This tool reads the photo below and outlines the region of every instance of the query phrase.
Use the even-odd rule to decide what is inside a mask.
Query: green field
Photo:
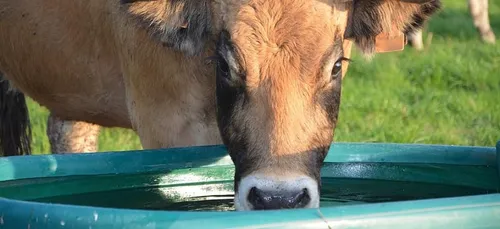
[[[486,45],[481,42],[468,13],[466,1],[446,0],[444,9],[430,21],[425,30],[424,40],[429,32],[433,34],[431,46],[421,52],[415,51],[409,45],[404,52],[377,55],[371,62],[364,61],[359,55],[355,55],[344,83],[343,95],[339,122],[336,132],[335,141],[347,142],[383,142],[441,144],[492,146],[500,139],[500,41],[495,45]],[[136,135],[129,130],[113,129],[105,129],[100,136],[100,151],[140,149],[140,145]],[[45,134],[47,111],[31,101],[29,105],[33,128],[33,149],[35,153],[49,153],[49,144]],[[490,15],[500,15],[500,1],[490,1]],[[492,25],[499,39],[500,35],[500,17],[490,17]]]

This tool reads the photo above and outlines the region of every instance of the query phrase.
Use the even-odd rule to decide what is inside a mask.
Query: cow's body
[[[439,0],[379,0],[361,1],[247,0],[243,1],[225,0],[96,0],[78,1],[56,0],[0,0],[0,70],[8,81],[2,81],[0,123],[3,127],[0,136],[5,154],[24,153],[26,142],[21,136],[26,126],[23,92],[50,110],[48,134],[54,152],[82,152],[95,150],[99,126],[133,128],[139,136],[144,148],[225,144],[235,165],[235,205],[238,210],[313,207],[319,206],[319,171],[332,140],[339,110],[342,79],[346,72],[351,42],[355,42],[365,54],[372,54],[375,50],[377,35],[384,32],[391,36],[417,26],[440,7]],[[15,90],[5,90],[5,84],[10,84]]]
[[[488,44],[496,44],[496,37],[494,32],[491,27],[489,17],[488,4],[488,0],[467,0],[468,4],[469,10],[470,15],[476,29],[479,33],[481,37],[482,41]],[[408,34],[408,40],[415,49],[420,50],[424,48],[422,33],[422,29],[418,29]]]
[[[88,131],[93,125],[85,122],[95,123],[105,126],[131,127],[126,105],[124,84],[119,62],[117,58],[114,39],[111,14],[102,7],[92,7],[92,5],[101,4],[94,1],[76,6],[66,1],[38,1],[21,0],[17,1],[0,1],[0,48],[0,69],[15,87],[34,99],[42,105],[46,106],[51,113],[48,124],[48,131],[51,142],[54,149],[65,151],[79,150],[76,144],[88,136],[96,136],[96,132]],[[83,145],[91,145],[93,142],[88,141]],[[76,122],[63,120],[78,120]]]
[[[0,21],[0,64],[1,70],[14,86],[47,108],[52,114],[49,120],[48,131],[53,148],[57,152],[78,152],[81,148],[92,150],[95,141],[85,142],[85,138],[96,135],[94,123],[102,126],[131,128],[134,119],[145,148],[152,148],[199,144],[211,144],[220,143],[214,117],[213,81],[214,74],[207,74],[210,70],[201,57],[193,57],[186,62],[181,54],[167,49],[150,39],[135,26],[126,27],[127,23],[133,23],[120,10],[118,1],[105,1],[93,0],[77,3],[60,0],[37,1],[21,0],[19,1],[0,1],[1,16]],[[144,78],[130,79],[138,90],[143,90],[142,95],[131,89],[128,93],[134,93],[134,98],[145,100],[138,103],[129,100],[129,106],[146,106],[132,109],[141,109],[150,110],[137,113],[129,112],[127,105],[124,74],[129,71]],[[158,110],[164,112],[160,120],[142,117],[145,113],[152,113]],[[150,125],[148,132],[137,125]],[[137,66],[121,66],[121,64],[130,63]],[[164,133],[150,137],[155,131]],[[147,58],[154,52],[156,59]],[[123,60],[127,58],[134,59],[129,61]]]

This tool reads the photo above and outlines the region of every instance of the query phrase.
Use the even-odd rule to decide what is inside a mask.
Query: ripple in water
[[[21,181],[18,186],[12,183],[12,193],[19,192],[21,186],[26,190],[37,190],[37,193],[45,193],[46,197],[28,199],[40,202],[102,207],[129,209],[162,210],[191,211],[234,211],[232,188],[232,182],[219,182],[183,185],[181,189],[177,186],[164,185],[160,186],[142,185],[152,183],[152,176],[146,176],[127,180],[122,176],[111,179],[117,184],[127,182],[131,184],[128,188],[115,188],[120,186],[109,182],[110,177],[103,181],[97,176],[85,178],[77,183],[70,179],[66,180],[51,180],[44,182],[39,180],[33,181]],[[321,207],[333,207],[338,206],[425,199],[483,194],[489,190],[460,186],[453,186],[440,184],[420,182],[404,182],[381,180],[337,178],[327,178],[322,180]],[[108,190],[102,191],[97,190],[76,194],[54,195],[54,187],[67,186],[81,187],[83,181],[86,185],[96,183],[109,187]]]

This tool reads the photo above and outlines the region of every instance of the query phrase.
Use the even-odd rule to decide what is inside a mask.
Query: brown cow
[[[204,145],[224,143],[235,165],[235,205],[237,210],[319,207],[320,169],[333,138],[340,102],[342,77],[346,73],[351,41],[357,44],[362,52],[369,55],[375,52],[376,38],[379,34],[397,35],[413,27],[419,27],[423,21],[440,7],[440,0],[216,0],[96,0],[78,1],[56,0],[0,0],[0,68],[12,89],[2,91],[2,144],[8,144],[13,134],[17,137],[15,143],[24,143],[21,132],[27,129],[25,105],[19,94],[24,93],[50,110],[52,125],[60,136],[52,136],[52,142],[71,140],[96,130],[90,123],[106,126],[132,128],[138,133],[144,148]],[[71,128],[86,122],[88,131],[74,132]],[[25,149],[18,144],[10,147],[20,153]]]
[[[496,37],[490,25],[489,17],[488,12],[488,0],[468,0],[469,11],[473,21],[476,29],[479,33],[483,42],[490,44],[496,44]],[[413,47],[418,50],[422,50],[424,48],[422,36],[422,29],[417,29],[407,34],[408,40]]]

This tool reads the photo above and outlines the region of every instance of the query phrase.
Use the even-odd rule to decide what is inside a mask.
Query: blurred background
[[[495,45],[483,43],[473,24],[466,0],[443,0],[444,8],[427,23],[423,31],[425,50],[418,51],[408,45],[403,52],[379,54],[370,62],[366,61],[354,50],[351,64],[343,84],[343,94],[339,122],[333,139],[337,142],[379,142],[490,146],[494,146],[500,138],[500,41]],[[133,131],[114,128],[104,128],[99,139],[99,151],[116,151],[142,149],[137,136]],[[50,152],[49,142],[45,133],[48,111],[29,99],[29,107],[33,131],[32,145],[34,154],[41,154]],[[500,38],[500,0],[489,0],[490,23],[498,38]]]

